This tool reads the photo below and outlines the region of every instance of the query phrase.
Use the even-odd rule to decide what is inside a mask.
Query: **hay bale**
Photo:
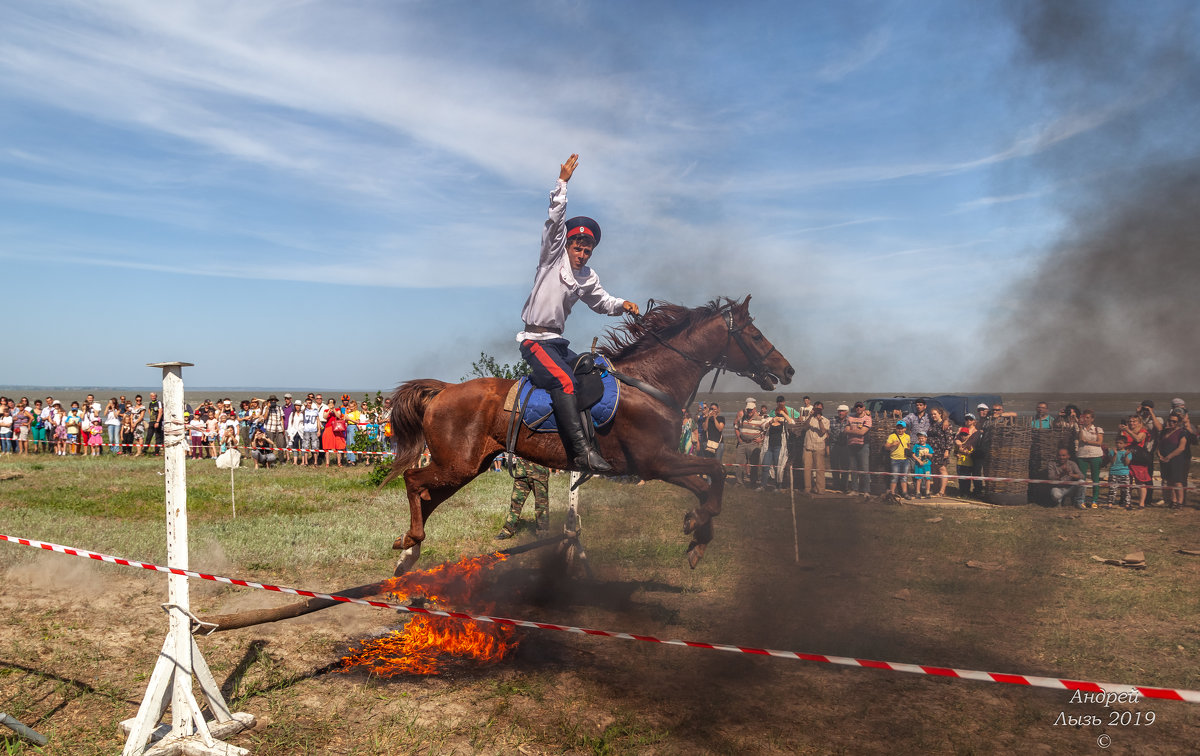
[[[1028,477],[1028,470],[1033,429],[1026,425],[1003,423],[990,425],[983,433],[982,445],[982,476],[989,477],[1021,479]],[[996,505],[1014,505],[1025,504],[1028,500],[1028,484],[1023,482],[984,481],[984,500]]]

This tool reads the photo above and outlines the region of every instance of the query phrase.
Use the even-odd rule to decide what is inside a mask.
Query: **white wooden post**
[[[191,634],[194,617],[190,611],[187,577],[170,573],[168,577],[168,601],[164,606],[169,618],[169,630],[136,718],[120,723],[128,735],[122,756],[155,756],[171,754],[242,756],[248,750],[227,744],[218,739],[254,726],[254,717],[244,713],[231,714],[217,685]],[[162,369],[163,383],[165,486],[167,549],[167,567],[188,570],[186,494],[186,457],[187,429],[183,421],[184,398],[182,368],[192,363],[165,362],[148,365]],[[193,678],[200,684],[214,721],[210,728],[193,693]],[[172,709],[170,726],[160,722],[168,706]]]

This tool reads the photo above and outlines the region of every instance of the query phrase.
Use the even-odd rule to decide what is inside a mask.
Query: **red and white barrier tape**
[[[834,656],[684,640],[662,639],[652,636],[533,621],[438,610],[328,594],[166,567],[39,541],[0,534],[0,540],[73,556],[160,572],[311,598],[363,605],[405,612],[533,629],[548,630],[669,645],[849,666],[1026,686],[1117,695],[1124,694],[1156,699],[1200,703],[1200,691],[1119,684],[981,671]]]

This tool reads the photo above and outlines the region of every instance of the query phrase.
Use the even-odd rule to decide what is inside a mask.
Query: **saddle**
[[[616,378],[610,371],[611,365],[603,355],[584,354],[580,356],[573,368],[577,406],[590,417],[591,423],[585,423],[585,427],[590,424],[594,428],[600,428],[610,423],[615,416],[620,398],[620,389]],[[511,387],[504,404],[504,410],[513,412],[530,431],[542,433],[557,432],[558,428],[551,404],[549,392],[533,386],[526,377],[522,377]]]

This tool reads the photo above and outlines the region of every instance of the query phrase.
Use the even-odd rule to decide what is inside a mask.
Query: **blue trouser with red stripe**
[[[530,382],[536,387],[548,390],[561,389],[564,393],[573,395],[575,391],[573,379],[573,367],[579,356],[569,349],[569,341],[563,337],[544,340],[524,340],[520,346],[522,356],[531,369]]]

